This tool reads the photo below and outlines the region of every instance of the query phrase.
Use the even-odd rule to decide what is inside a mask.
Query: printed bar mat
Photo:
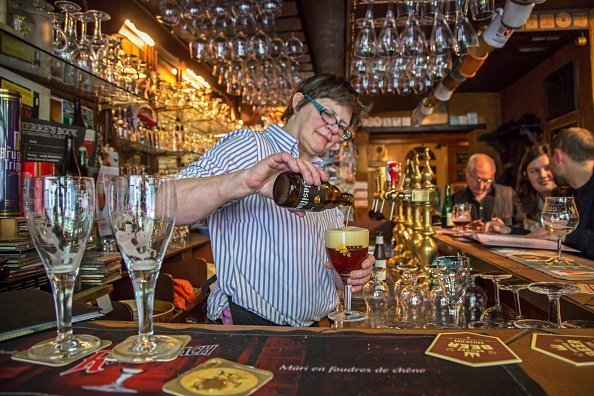
[[[570,261],[564,265],[553,265],[546,262],[549,259],[556,256],[556,252],[551,252],[540,250],[512,249],[507,248],[491,248],[490,251],[536,270],[547,274],[557,279],[578,281],[581,280],[594,280],[594,261],[585,258],[567,254],[562,252],[562,256]]]
[[[87,358],[64,367],[54,368],[13,361],[9,356],[55,334],[50,331],[0,343],[0,393],[20,392],[83,396],[103,393],[155,395],[162,394],[164,384],[205,361],[217,357],[271,371],[275,377],[255,393],[262,395],[320,395],[437,394],[441,395],[478,394],[515,394],[543,395],[545,391],[516,364],[477,368],[472,368],[426,355],[425,351],[434,339],[434,335],[342,333],[318,333],[299,330],[280,333],[260,330],[221,332],[190,328],[176,330],[155,326],[155,334],[190,334],[192,339],[178,358],[169,362],[138,364],[122,364],[106,361],[105,356],[110,350],[102,350]],[[103,339],[111,339],[114,346],[127,337],[136,333],[136,329],[107,327],[91,323],[75,325],[75,333],[93,334]]]

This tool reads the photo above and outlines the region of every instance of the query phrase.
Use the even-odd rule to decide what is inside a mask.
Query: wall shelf
[[[148,103],[147,99],[106,80],[88,71],[67,62],[61,58],[44,50],[29,42],[8,26],[0,24],[0,66],[40,84],[45,86],[58,93],[72,95],[100,104],[107,104],[114,105],[136,103]]]
[[[470,124],[458,125],[444,124],[424,125],[412,127],[370,127],[366,129],[373,135],[392,134],[403,134],[426,133],[468,133],[474,130],[486,128],[486,124],[482,123],[480,124]]]

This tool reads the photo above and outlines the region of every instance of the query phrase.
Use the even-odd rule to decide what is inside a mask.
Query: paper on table
[[[534,249],[553,250],[557,250],[557,242],[555,241],[527,237],[522,235],[507,235],[483,233],[475,233],[473,236],[475,240],[486,246],[497,246],[506,247],[525,248]],[[562,250],[570,252],[579,252],[578,250],[562,245]]]

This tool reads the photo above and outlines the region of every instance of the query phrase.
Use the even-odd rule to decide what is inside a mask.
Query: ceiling
[[[354,35],[350,27],[351,21],[364,17],[368,1],[356,0],[351,1],[337,0],[297,0],[297,7],[302,16],[303,26],[315,72],[328,72],[347,76],[350,59],[349,49]],[[582,32],[574,31],[565,31],[515,32],[504,47],[492,53],[475,77],[463,83],[457,91],[461,92],[498,92],[505,88],[568,43],[576,39]],[[412,110],[420,100],[420,96],[401,96],[394,95],[364,98],[368,102],[373,100],[373,111],[378,112],[402,110]],[[544,3],[535,5],[535,10],[583,9],[592,7],[592,0],[549,0]],[[388,0],[374,0],[373,12],[376,18],[386,14]],[[502,6],[504,1],[496,0],[497,6]]]

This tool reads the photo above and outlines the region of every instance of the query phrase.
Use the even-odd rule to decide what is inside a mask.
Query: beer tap
[[[378,218],[381,219],[383,216],[383,212],[385,201],[385,189],[387,176],[386,173],[386,169],[385,167],[381,167],[379,168],[378,169],[379,186],[378,195],[378,200],[381,201],[381,205],[378,212],[379,214]]]
[[[423,230],[422,217],[422,209],[423,201],[419,199],[419,192],[422,188],[422,175],[419,168],[419,155],[416,154],[412,163],[413,167],[413,173],[411,178],[412,186],[412,234],[410,240],[411,251],[415,254],[412,255],[416,265],[418,261],[416,246],[421,242],[422,238],[421,231]]]
[[[435,233],[432,227],[432,215],[434,203],[436,199],[436,194],[435,187],[432,183],[433,176],[433,172],[430,165],[430,153],[427,147],[425,153],[424,168],[422,174],[422,188],[415,191],[413,201],[420,202],[422,217],[422,221],[419,241],[415,245],[415,252],[422,270],[433,262],[438,252],[437,245],[432,236]]]
[[[390,214],[388,219],[392,221],[396,202],[397,184],[399,180],[400,168],[397,163],[389,160],[386,164],[386,170],[387,182],[386,180],[387,188],[384,197],[384,199],[391,202]]]

